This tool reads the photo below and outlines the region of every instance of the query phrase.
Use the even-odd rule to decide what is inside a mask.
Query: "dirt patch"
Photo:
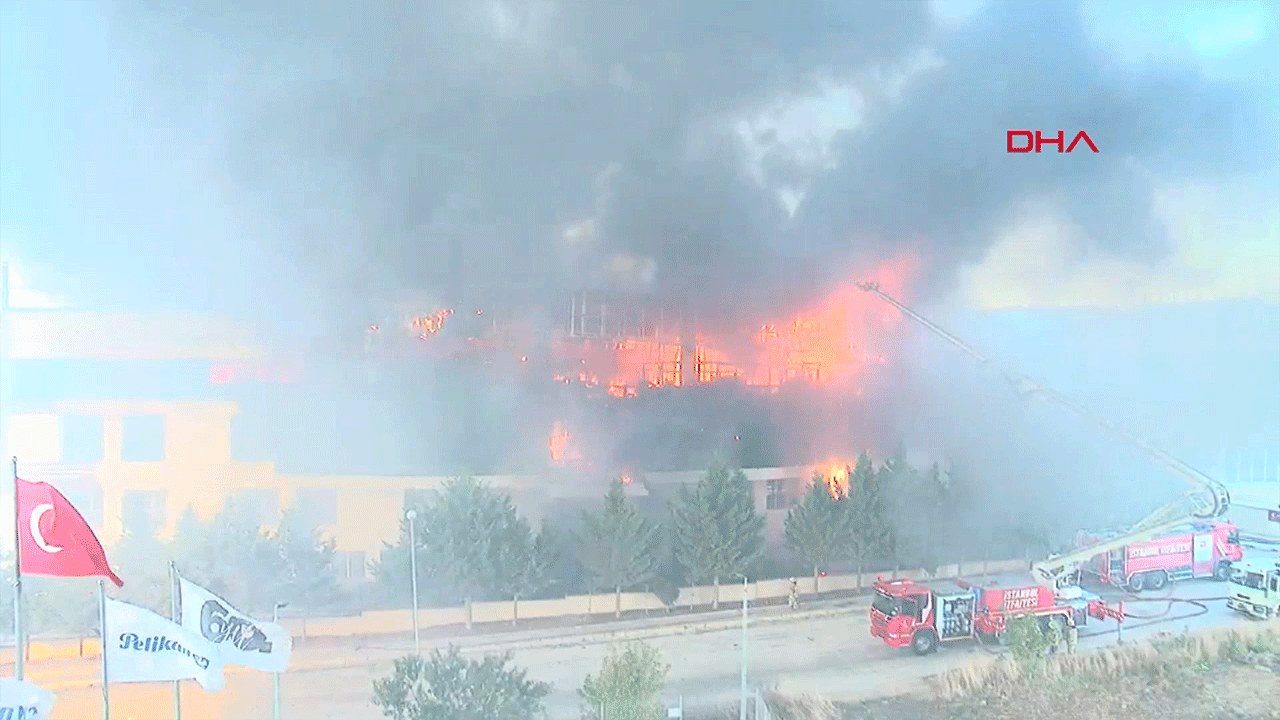
[[[944,701],[915,698],[897,698],[845,707],[840,720],[1061,720],[1065,718],[1097,720],[1280,720],[1280,676],[1268,669],[1242,666],[1229,666],[1211,671],[1190,671],[1157,679],[1137,676],[1121,676],[1108,683],[1086,682],[1056,682],[1015,696]]]
[[[842,706],[819,698],[770,695],[770,720],[1280,720],[1280,622],[1248,628],[1179,636],[1083,654],[1025,658],[1017,663],[1008,656],[974,662],[972,666],[953,669],[929,679],[930,692]],[[737,717],[736,711],[725,714],[711,713],[696,720],[714,720]]]

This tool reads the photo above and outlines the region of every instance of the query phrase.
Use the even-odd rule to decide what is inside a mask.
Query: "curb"
[[[458,645],[463,654],[489,651],[567,647],[572,645],[602,644],[614,642],[680,635],[694,635],[740,627],[740,620],[717,620],[698,623],[675,623],[640,629],[620,630],[555,637],[535,638],[505,642],[480,643],[473,645]],[[749,620],[750,626],[769,625],[828,618],[855,612],[861,608],[855,602],[841,606],[790,613],[773,613]],[[346,660],[300,664],[282,674],[317,672],[364,667],[376,662],[371,660],[359,661]],[[42,687],[51,691],[99,687],[101,683],[97,678],[90,680],[79,680],[43,683],[37,683]],[[231,665],[224,670],[227,675],[249,674],[261,671]],[[449,646],[445,644],[424,648],[430,650]]]

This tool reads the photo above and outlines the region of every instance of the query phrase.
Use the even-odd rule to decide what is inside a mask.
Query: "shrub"
[[[465,659],[457,647],[451,646],[447,652],[433,651],[429,657],[411,655],[395,659],[392,676],[374,681],[373,703],[382,709],[384,716],[396,720],[531,720],[540,714],[551,686],[547,683],[528,680],[524,669],[509,667],[510,655],[487,656],[478,661]]]
[[[665,716],[661,695],[669,668],[656,648],[642,642],[610,647],[598,674],[594,676],[588,675],[579,693],[585,703],[584,716],[590,720],[656,720]]]

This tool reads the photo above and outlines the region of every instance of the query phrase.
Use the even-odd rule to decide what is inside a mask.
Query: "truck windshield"
[[[880,591],[876,591],[872,603],[872,608],[890,618],[897,616],[901,610],[901,600],[890,596]]]
[[[1248,588],[1260,590],[1264,589],[1264,579],[1262,573],[1252,572],[1248,572],[1243,569],[1233,569],[1230,579],[1232,583],[1238,584]]]
[[[1240,541],[1238,530],[1232,530],[1228,532],[1226,540],[1228,544],[1234,545],[1238,545]]]

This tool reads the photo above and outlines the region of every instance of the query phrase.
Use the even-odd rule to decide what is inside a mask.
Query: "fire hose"
[[[1142,621],[1133,623],[1123,622],[1123,628],[1134,629],[1152,625],[1173,622],[1200,616],[1210,612],[1207,603],[1227,600],[1227,596],[1195,598],[1183,598],[1168,596],[1156,598],[1144,598],[1127,591],[1129,598],[1124,604],[1137,603],[1166,603],[1164,610],[1157,613],[1139,615],[1125,611],[1126,621],[1131,618]],[[990,646],[980,634],[977,641],[980,649],[994,655],[1002,654],[998,640],[995,647]],[[1176,603],[1192,605],[1194,609],[1184,613],[1170,616]],[[1113,633],[1116,630],[1102,630],[1079,634],[1079,638],[1097,637]]]

